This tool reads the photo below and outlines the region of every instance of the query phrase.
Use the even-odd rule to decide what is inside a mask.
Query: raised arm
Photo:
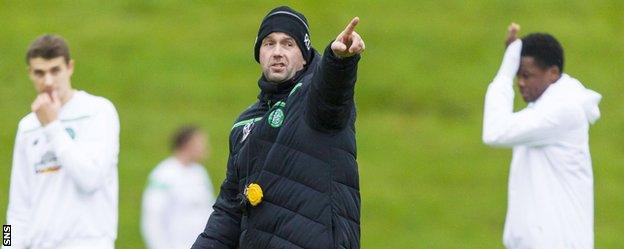
[[[365,48],[364,42],[360,36],[354,29],[359,22],[359,18],[355,17],[337,37],[325,50],[320,66],[317,69],[313,76],[309,95],[307,101],[307,113],[306,118],[309,125],[318,130],[329,132],[342,130],[346,127],[354,109],[353,94],[354,96],[354,88],[357,76],[357,65],[361,54]]]
[[[502,63],[496,76],[489,86],[485,98],[483,129],[482,139],[485,144],[493,146],[508,147],[519,145],[542,145],[557,142],[563,128],[580,123],[573,118],[580,116],[578,107],[574,105],[566,105],[558,103],[547,103],[531,108],[526,108],[518,112],[513,112],[514,97],[513,82],[520,65],[522,45],[522,41],[516,37],[519,27],[516,23],[509,26],[506,42],[507,48]]]

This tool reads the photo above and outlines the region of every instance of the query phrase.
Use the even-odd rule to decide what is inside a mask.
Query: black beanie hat
[[[312,50],[311,43],[307,21],[304,15],[287,6],[280,6],[270,11],[265,17],[260,25],[254,46],[254,52],[255,60],[259,63],[259,50],[263,39],[270,34],[274,32],[282,32],[287,34],[295,40],[302,54],[305,61],[308,62],[312,55]]]

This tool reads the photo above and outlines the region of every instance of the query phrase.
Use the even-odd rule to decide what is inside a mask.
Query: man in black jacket
[[[356,161],[354,88],[360,54],[365,48],[364,42],[354,30],[360,19],[355,17],[326,49],[322,57],[311,45],[307,21],[303,15],[288,7],[283,6],[272,10],[262,21],[255,44],[255,59],[261,64],[262,74],[258,82],[261,91],[256,102],[241,114],[231,130],[227,173],[212,214],[204,230],[197,239],[192,248],[320,248],[360,248],[360,202],[358,170]]]

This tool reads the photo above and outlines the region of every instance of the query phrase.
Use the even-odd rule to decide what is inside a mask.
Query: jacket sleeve
[[[58,120],[49,124],[44,127],[44,133],[48,139],[52,143],[52,147],[60,163],[65,169],[70,177],[81,192],[89,194],[98,190],[112,174],[116,170],[119,147],[119,121],[117,113],[113,105],[109,103],[94,115],[87,130],[81,133],[81,138],[77,140],[73,140]]]
[[[30,223],[29,218],[31,214],[32,207],[30,202],[31,194],[31,178],[32,172],[29,172],[29,166],[23,149],[24,143],[20,134],[19,129],[16,137],[13,158],[10,184],[9,201],[7,213],[7,221],[8,225],[11,225],[12,244],[10,248],[28,248],[30,242],[29,241],[28,234]]]
[[[316,69],[312,78],[309,92],[306,102],[306,121],[310,127],[320,131],[329,132],[338,131],[344,129],[348,124],[354,110],[354,87],[356,82],[357,72],[357,66],[360,59],[360,55],[356,55],[348,58],[337,58],[328,45],[323,55],[321,63]]]
[[[238,244],[241,231],[240,224],[242,215],[239,203],[241,201],[237,198],[238,192],[238,175],[236,170],[232,153],[232,137],[230,140],[230,156],[228,162],[226,177],[221,186],[219,195],[213,207],[213,211],[210,216],[203,232],[198,237],[192,247],[192,249],[233,249],[238,248]]]

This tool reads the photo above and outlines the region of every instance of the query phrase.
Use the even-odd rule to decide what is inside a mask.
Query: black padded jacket
[[[315,50],[312,61],[291,80],[277,85],[266,81],[263,76],[259,81],[261,92],[257,101],[240,115],[231,130],[227,173],[212,213],[203,232],[198,237],[192,248],[203,249],[248,248],[252,249],[275,248],[296,248],[317,249],[340,248],[354,249],[360,247],[360,201],[358,169],[356,159],[354,87],[360,55],[342,59],[336,58],[328,45],[322,58]],[[244,190],[249,183],[257,183],[263,190],[263,200],[256,206],[252,206],[245,197]]]

